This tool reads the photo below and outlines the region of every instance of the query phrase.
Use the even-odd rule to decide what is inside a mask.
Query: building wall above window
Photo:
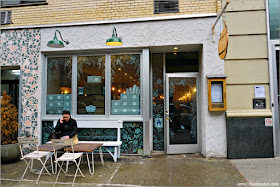
[[[172,10],[170,10],[164,13],[156,14],[154,12],[154,0],[118,0],[117,2],[113,1],[89,0],[82,1],[80,0],[71,0],[71,4],[68,0],[46,0],[48,1],[37,3],[12,5],[2,6],[0,10],[12,10],[12,14],[13,26],[18,26],[35,25],[46,24],[67,23],[91,21],[106,20],[113,20],[131,18],[137,18],[161,16],[180,15],[196,14],[215,13],[219,12],[221,8],[221,0],[176,0],[175,3],[180,8],[180,12]],[[168,6],[163,6],[161,2],[160,10],[163,8],[168,8]],[[33,6],[26,6],[28,5],[35,5]],[[46,3],[42,6],[40,5]]]

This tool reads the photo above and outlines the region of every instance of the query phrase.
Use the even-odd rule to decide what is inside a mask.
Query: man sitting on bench
[[[58,138],[64,139],[68,139],[72,138],[74,144],[78,144],[78,140],[77,133],[78,132],[77,123],[75,119],[71,118],[70,111],[66,110],[65,109],[62,113],[62,115],[63,117],[58,120],[55,128],[55,132],[52,133],[51,136],[52,139],[60,139]]]

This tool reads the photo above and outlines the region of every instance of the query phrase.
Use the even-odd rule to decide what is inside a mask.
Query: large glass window
[[[78,57],[77,85],[77,114],[101,115],[105,115],[105,56],[84,56],[82,57]]]
[[[140,115],[140,95],[141,91],[140,84],[140,54],[127,54],[109,55],[90,55],[66,57],[48,57],[47,62],[46,81],[47,85],[46,92],[46,115],[61,115],[64,110],[69,110],[74,117],[86,115],[104,117],[107,115]],[[110,84],[105,84],[107,79],[108,83],[110,78]],[[107,97],[108,102],[105,102]],[[72,78],[72,71],[74,73]]]
[[[71,113],[71,90],[72,68],[72,58],[70,57],[58,57],[54,58],[48,58],[47,65],[47,92],[46,109],[46,113],[49,114],[59,114],[61,115],[63,110],[69,110]]]
[[[273,39],[279,39],[280,37],[280,5],[280,1],[278,0],[270,0],[268,1],[269,5],[269,16],[270,34],[270,38]]]
[[[132,55],[112,55],[111,58],[111,115],[140,115],[140,54],[134,54]]]

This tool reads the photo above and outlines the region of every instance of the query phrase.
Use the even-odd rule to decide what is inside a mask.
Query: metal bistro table
[[[57,153],[57,151],[63,150],[65,146],[61,145],[60,145],[53,147],[52,143],[46,143],[44,144],[43,144],[39,146],[38,147],[38,151],[42,151],[53,152]],[[57,170],[57,164],[55,164],[55,172],[53,168],[52,155],[51,157],[51,161],[52,173],[55,174],[56,174]],[[37,150],[36,147],[32,147],[32,148],[29,149],[31,150]],[[55,147],[55,151],[54,149]]]
[[[102,165],[104,165],[103,154],[102,155],[102,150],[101,146],[104,144],[100,143],[79,143],[75,145],[74,146],[74,151],[77,152],[82,152],[86,153],[88,165],[90,174],[93,175],[94,173],[94,156],[93,151],[98,148],[99,148],[100,157]],[[92,152],[90,153],[92,153],[92,170],[91,168],[88,153]],[[70,147],[68,147],[63,150],[65,151],[72,151],[72,148]]]

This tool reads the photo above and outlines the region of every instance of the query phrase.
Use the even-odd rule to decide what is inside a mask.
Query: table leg
[[[51,160],[50,158],[51,161],[52,173],[55,174],[57,173],[57,162],[53,163],[54,161],[52,159],[53,154],[54,156],[55,161],[57,158],[57,152],[53,152],[50,154]],[[56,166],[53,166],[54,165]]]
[[[88,152],[86,152],[87,160],[90,174],[93,175],[94,173],[94,160],[93,151],[92,154],[92,170],[91,168],[89,159],[88,154]]]
[[[53,152],[50,152],[50,159],[52,171],[53,174],[55,174],[54,171],[53,161],[52,158]]]
[[[104,161],[102,151],[102,147],[100,145],[99,149],[100,157],[102,165],[104,165]]]

